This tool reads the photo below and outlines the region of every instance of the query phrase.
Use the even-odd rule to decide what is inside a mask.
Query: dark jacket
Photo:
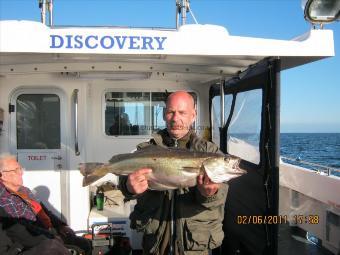
[[[186,188],[173,191],[160,191],[148,190],[141,195],[137,196],[137,204],[130,216],[131,224],[131,228],[144,232],[143,241],[143,246],[144,252],[157,253],[162,238],[169,218],[171,192],[175,192],[176,238],[176,242],[180,250],[185,254],[199,254],[208,250],[220,246],[224,236],[222,229],[222,224],[224,213],[224,205],[227,192],[227,185],[223,183],[215,195],[209,197],[205,197],[201,195],[197,187]],[[167,148],[172,147],[176,144],[181,148],[185,148],[192,151],[213,152],[219,152],[218,147],[214,144],[200,138],[192,131],[187,134],[184,138],[177,141],[171,139],[166,130],[161,130],[148,142],[142,143],[137,146],[137,149],[141,149],[151,145],[155,145]],[[128,199],[136,198],[129,193],[126,187],[126,176],[120,179],[120,186],[123,193]]]
[[[11,218],[5,211],[4,209],[0,207],[0,254],[17,254],[24,250],[26,250],[38,245],[43,241],[50,238],[52,239],[54,236],[46,232],[45,235],[41,234],[41,230],[26,220],[20,220]]]

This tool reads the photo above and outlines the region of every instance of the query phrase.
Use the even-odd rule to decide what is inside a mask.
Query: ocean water
[[[281,133],[280,138],[280,143],[281,156],[291,158],[296,160],[292,161],[288,161],[284,159],[282,159],[286,162],[298,165],[309,168],[315,170],[322,170],[326,171],[327,168],[323,169],[319,167],[306,164],[302,163],[304,161],[332,168],[339,170],[337,171],[331,170],[331,174],[335,175],[340,176],[340,133]]]

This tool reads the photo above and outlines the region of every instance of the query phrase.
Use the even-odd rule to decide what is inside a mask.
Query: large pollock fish
[[[240,162],[240,158],[229,155],[223,155],[215,153],[201,152],[195,152],[179,149],[166,149],[156,146],[151,146],[144,149],[140,150],[133,153],[121,154],[113,156],[108,163],[84,163],[80,164],[79,169],[84,176],[83,183],[84,187],[102,178],[110,173],[120,176],[128,175],[141,168],[151,168],[152,172],[147,176],[149,188],[157,190],[166,190],[187,187],[191,187],[196,185],[197,176],[206,172],[210,179],[216,183],[222,183],[246,173],[247,172],[239,167]]]

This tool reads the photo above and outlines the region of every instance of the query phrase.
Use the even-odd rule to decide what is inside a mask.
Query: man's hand
[[[215,183],[210,180],[210,179],[205,172],[204,175],[199,175],[197,178],[197,187],[200,192],[202,196],[208,197],[214,195],[218,191],[220,184]]]
[[[144,191],[148,189],[148,184],[146,176],[152,172],[152,169],[146,168],[142,168],[144,169],[140,169],[135,172],[128,175],[127,183],[126,184],[128,191],[132,194],[140,194],[144,192]]]

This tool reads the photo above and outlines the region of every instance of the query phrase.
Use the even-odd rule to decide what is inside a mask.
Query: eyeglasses
[[[9,172],[14,172],[18,174],[19,173],[23,172],[25,169],[21,167],[18,168],[9,170],[4,170],[0,172],[0,173]]]

